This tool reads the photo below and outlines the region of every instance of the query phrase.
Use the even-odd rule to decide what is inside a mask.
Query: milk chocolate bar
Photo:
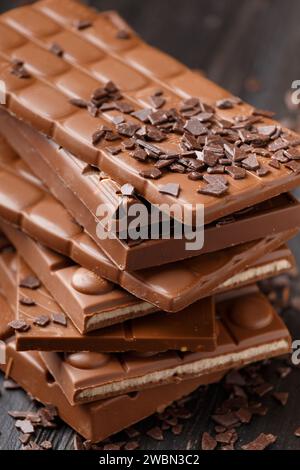
[[[185,381],[176,385],[165,385],[138,392],[134,394],[126,394],[116,397],[86,404],[71,406],[65,397],[57,383],[48,371],[38,353],[33,351],[27,352],[16,352],[15,342],[11,340],[6,342],[6,351],[7,363],[10,367],[0,365],[1,369],[5,372],[36,400],[47,406],[56,407],[60,418],[86,439],[94,443],[99,442],[116,433],[138,422],[156,412],[164,409],[173,402],[191,393],[201,385],[219,381],[224,373],[211,374],[203,377]]]
[[[15,320],[25,322],[29,328],[25,332],[16,331],[16,344],[17,350],[36,350],[59,351],[122,352],[126,351],[153,352],[160,352],[170,350],[192,351],[203,350],[214,350],[216,346],[215,315],[214,302],[212,298],[203,299],[184,311],[176,314],[168,314],[161,312],[150,317],[132,320],[119,325],[93,332],[87,335],[81,335],[70,321],[55,323],[55,317],[65,318],[65,313],[42,284],[37,289],[30,289],[22,286],[22,280],[34,278],[33,273],[21,258],[17,261],[17,254],[13,252],[0,253],[0,284],[5,281],[7,288],[6,295],[10,302],[17,300],[15,308]],[[12,265],[18,265],[17,279],[12,270]]]
[[[43,0],[32,5],[9,11],[1,16],[0,78],[4,81],[7,91],[6,109],[12,114],[25,121],[89,164],[97,166],[121,184],[131,183],[138,193],[152,203],[177,203],[183,208],[179,220],[188,213],[195,223],[197,204],[205,205],[205,224],[298,186],[300,180],[299,147],[299,136],[281,127],[279,123],[270,119],[262,112],[243,102],[167,55],[145,44],[130,30],[128,40],[121,39],[118,34],[121,21],[115,13],[99,14],[73,1]],[[178,190],[175,195],[166,191],[167,185],[176,185]],[[52,44],[58,45],[62,53],[56,55]],[[89,16],[89,21],[84,20],[85,28],[80,27],[83,17]]]
[[[119,323],[127,319],[142,316],[151,313],[150,309],[142,309],[129,312],[118,309],[114,311],[109,311],[109,305],[106,312],[104,308],[101,295],[87,296],[83,294],[78,290],[77,279],[80,278],[80,291],[81,289],[81,284],[86,285],[90,284],[90,278],[95,279],[91,272],[84,270],[79,266],[71,263],[70,259],[44,248],[29,237],[11,226],[5,224],[0,221],[0,227],[36,275],[43,283],[73,322],[79,331],[84,333],[89,330]],[[251,271],[247,270],[246,278],[242,272],[241,284],[239,284],[239,279],[234,277],[231,283],[228,278],[226,287],[221,284],[214,289],[213,293],[219,291],[226,290],[244,284],[249,284],[255,278],[262,278],[266,277],[264,270],[260,270],[258,266],[253,266]],[[267,276],[275,272],[280,265],[275,261]],[[292,267],[287,259],[285,267],[289,269]],[[102,312],[99,313],[99,305],[102,304]],[[176,287],[175,281],[171,287]],[[190,300],[187,305],[193,305]],[[185,310],[182,310],[183,318]],[[206,298],[204,294],[202,298]]]
[[[188,241],[185,237],[178,239],[172,237],[168,239],[150,240],[132,244],[128,241],[119,239],[116,234],[114,239],[108,239],[99,238],[96,227],[102,222],[97,216],[97,208],[101,203],[109,207],[112,215],[117,215],[123,205],[136,203],[145,205],[142,200],[135,196],[124,197],[120,186],[108,177],[101,179],[99,171],[86,164],[39,134],[28,126],[11,117],[6,113],[1,113],[0,118],[0,129],[12,148],[25,160],[32,170],[50,189],[54,195],[59,195],[55,190],[57,179],[67,186],[87,208],[79,213],[84,213],[88,209],[91,213],[93,222],[89,223],[90,218],[81,217],[81,223],[95,241],[104,251],[110,259],[123,269],[134,270],[166,263],[218,250],[257,239],[267,235],[271,232],[275,233],[300,226],[300,205],[291,194],[284,194],[219,220],[206,226],[204,233],[204,246],[199,250],[187,250],[185,245]],[[79,212],[74,197],[74,204],[66,204],[67,208],[75,218]],[[2,168],[11,169],[12,165],[9,159],[2,158],[0,164]],[[12,160],[16,159],[9,153]]]
[[[176,382],[198,376],[208,372],[216,372],[286,353],[290,350],[290,339],[288,330],[267,299],[257,288],[252,290],[240,291],[235,292],[233,297],[217,304],[217,329],[218,333],[216,350],[212,352],[193,352],[181,353],[173,351],[158,354],[124,353],[119,355],[94,353],[72,353],[63,355],[51,352],[40,352],[41,356],[50,372],[55,378],[71,404],[93,401],[103,398],[171,382]]]
[[[81,265],[94,272],[99,276],[119,284],[128,291],[140,298],[155,305],[161,310],[174,312],[181,310],[199,299],[210,295],[215,288],[231,278],[250,265],[255,260],[278,247],[288,239],[296,234],[296,229],[280,234],[272,234],[261,240],[221,250],[216,253],[208,253],[177,263],[172,263],[159,267],[133,272],[122,271],[117,268],[71,218],[63,207],[49,195],[41,193],[41,188],[32,184],[30,174],[23,165],[19,166],[17,161],[16,165],[11,165],[28,178],[21,181],[14,175],[5,174],[0,189],[2,196],[0,200],[2,204],[1,214],[4,219],[28,232],[35,238],[55,250],[67,255]],[[67,204],[69,200],[74,200],[74,195],[66,186],[58,184],[58,180],[56,176],[54,180],[57,187],[59,198]],[[78,199],[76,203],[78,218],[84,208],[78,205]],[[8,232],[10,227],[1,227]],[[118,322],[125,319],[118,318]],[[94,224],[92,216],[90,221]]]

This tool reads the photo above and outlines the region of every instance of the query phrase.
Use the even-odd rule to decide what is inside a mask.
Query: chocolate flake
[[[23,62],[18,60],[17,60],[13,62],[11,70],[11,73],[21,79],[27,79],[31,78],[31,74],[29,73],[25,67]]]
[[[158,169],[156,168],[152,168],[150,169],[141,171],[139,174],[143,177],[147,179],[157,179],[161,177],[162,176],[162,172]]]
[[[298,427],[294,432],[294,436],[299,437],[300,437],[300,427]]]
[[[201,445],[201,449],[204,451],[214,450],[217,446],[217,442],[208,432],[204,432],[202,436]]]
[[[180,185],[176,183],[167,183],[169,184],[161,185],[159,187],[159,192],[163,194],[172,195],[170,196],[178,197],[180,190]]]
[[[41,284],[38,278],[32,275],[30,275],[21,280],[19,284],[19,287],[26,288],[33,290],[34,290],[38,289],[41,285]]]
[[[88,102],[82,99],[78,98],[72,98],[69,100],[70,104],[71,104],[79,108],[83,109],[87,109],[88,107]]]
[[[285,406],[286,405],[288,400],[289,394],[288,392],[273,392],[273,397],[283,406]]]
[[[52,321],[56,324],[58,324],[62,326],[67,326],[67,318],[65,314],[61,313],[53,313],[52,316]]]
[[[133,196],[135,192],[135,188],[131,184],[127,183],[128,184],[124,184],[121,188],[121,192],[122,196],[132,197]]]
[[[131,441],[129,442],[124,446],[124,450],[132,451],[138,449],[140,446],[138,442],[136,441]]]
[[[272,434],[269,434],[261,433],[256,439],[249,443],[240,447],[244,450],[252,450],[257,451],[264,450],[269,446],[275,442],[276,442],[277,438],[277,437]]]
[[[191,118],[193,119],[188,120],[186,124],[184,125],[184,129],[191,133],[194,136],[199,136],[207,133],[208,131],[206,127],[197,119],[195,118]]]
[[[30,329],[30,325],[23,320],[14,320],[8,324],[9,327],[18,332],[26,332]]]
[[[163,107],[166,102],[165,98],[164,98],[160,95],[155,95],[157,94],[150,96],[150,102],[153,107],[157,109]]]
[[[237,180],[240,179],[244,179],[246,176],[246,170],[243,168],[236,166],[232,165],[225,168],[225,172],[229,174],[232,178]]]
[[[24,306],[35,306],[36,304],[36,302],[32,299],[28,297],[22,296],[20,296],[19,301],[20,304]]]
[[[57,56],[59,57],[63,57],[64,51],[61,46],[57,43],[53,43],[50,47],[50,52],[51,52]]]
[[[163,441],[164,439],[163,433],[161,429],[157,426],[156,426],[147,431],[146,435],[150,437],[155,440],[159,441]]]
[[[36,318],[33,322],[34,325],[41,327],[46,327],[50,322],[50,317],[47,315],[40,315],[40,316]]]
[[[146,151],[142,149],[138,149],[131,153],[131,156],[137,160],[142,161],[146,161],[148,159],[148,155]]]
[[[74,22],[74,27],[78,30],[80,31],[88,28],[92,26],[92,22],[89,20],[77,20],[75,21]]]
[[[142,109],[135,111],[131,113],[132,116],[141,121],[144,123],[149,122],[149,116],[152,111],[150,110],[152,109],[145,108],[143,109]]]

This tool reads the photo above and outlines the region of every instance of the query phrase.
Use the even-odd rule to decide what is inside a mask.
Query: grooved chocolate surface
[[[76,353],[63,355],[46,351],[40,353],[48,368],[59,384],[71,404],[88,401],[94,401],[102,397],[121,394],[122,392],[151,387],[159,383],[174,382],[196,376],[200,376],[208,371],[215,372],[259,360],[263,358],[279,355],[289,351],[290,341],[288,332],[284,324],[267,299],[258,289],[236,291],[233,296],[216,305],[219,318],[217,325],[218,336],[217,341],[218,345],[215,351],[211,352],[180,353],[173,351],[154,355],[129,353],[125,353],[121,355],[106,354]]]
[[[41,136],[23,123],[17,121],[6,114],[0,113],[0,129],[8,142],[31,168],[34,173],[47,185],[54,194],[58,194],[54,183],[59,178],[87,208],[94,218],[82,218],[81,222],[95,241],[113,261],[123,269],[134,270],[157,265],[214,251],[246,242],[265,236],[271,232],[275,233],[300,225],[300,205],[290,194],[283,194],[274,198],[226,217],[206,226],[204,233],[204,246],[199,250],[186,250],[187,239],[150,240],[132,244],[118,238],[104,240],[97,235],[96,220],[97,224],[102,222],[96,215],[99,204],[106,204],[113,217],[118,212],[118,208],[137,203],[145,205],[136,195],[124,198],[121,187],[111,179],[107,177],[101,177],[99,171],[91,167]],[[78,217],[74,199],[74,204],[67,203],[67,207],[73,215]],[[10,161],[2,160],[0,164],[6,168],[12,166]],[[87,212],[84,208],[81,212]]]
[[[279,128],[277,123],[263,117],[250,106],[237,100],[215,84],[193,72],[165,54],[145,44],[131,30],[129,40],[120,39],[118,35],[119,28],[128,28],[115,13],[98,14],[94,11],[73,1],[46,0],[4,14],[1,18],[1,56],[0,77],[7,86],[7,110],[25,120],[88,163],[98,166],[122,184],[130,181],[145,198],[153,203],[174,202],[174,197],[159,192],[158,185],[177,182],[182,189],[176,200],[182,207],[191,202],[190,214],[195,215],[195,204],[203,203],[205,207],[205,222],[209,222],[247,206],[269,198],[297,185],[300,181],[298,155],[299,137]],[[245,177],[240,180],[227,175],[221,184],[215,180],[195,181],[188,179],[186,174],[182,174],[182,163],[174,164],[173,171],[164,173],[148,164],[133,158],[127,150],[114,154],[107,149],[115,138],[115,128],[111,121],[121,114],[127,118],[128,104],[136,111],[142,107],[149,107],[149,97],[157,95],[158,89],[166,103],[150,115],[153,124],[165,124],[165,113],[172,108],[180,108],[182,99],[195,97],[202,102],[195,105],[203,112],[210,112],[212,104],[216,122],[212,126],[212,131],[217,126],[222,138],[224,128],[229,146],[220,152],[207,147],[207,153],[199,159],[209,168],[214,168],[224,155],[238,163],[242,160]],[[109,80],[115,81],[125,100],[127,109],[125,113],[124,103],[113,110],[106,106],[96,118],[84,108],[89,107],[86,103],[99,87],[105,87]],[[194,151],[202,151],[203,143],[194,141],[203,134],[211,135],[211,129],[206,132],[201,122],[204,118],[199,116],[187,124],[184,145]],[[155,155],[178,152],[181,140],[177,133],[171,133],[161,142],[147,143],[147,151]],[[278,152],[284,152],[284,157],[277,169],[269,165],[270,159],[278,159]],[[60,57],[50,51],[55,41],[66,52]],[[88,16],[89,20],[88,28],[77,28],[78,21]],[[241,155],[246,149],[239,150],[244,143],[251,146],[249,156]],[[102,126],[109,126],[109,135],[102,139]],[[130,121],[141,128],[140,120],[130,115]],[[236,151],[230,147],[230,139],[241,146]],[[138,145],[145,147],[144,140],[137,139]],[[144,178],[147,174],[154,178],[161,176],[158,180]],[[194,108],[190,101],[183,106]],[[261,145],[266,152],[255,149]],[[122,135],[116,143],[125,141]]]

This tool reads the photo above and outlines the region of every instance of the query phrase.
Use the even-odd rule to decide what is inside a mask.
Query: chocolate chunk
[[[212,415],[212,419],[218,424],[226,428],[230,428],[236,424],[238,423],[238,419],[235,415],[234,413],[229,412],[225,414],[218,414]]]
[[[171,165],[176,162],[176,159],[159,159],[155,164],[154,166],[159,169],[166,168],[170,166]]]
[[[57,43],[53,43],[50,47],[49,51],[59,57],[63,57],[64,51],[62,47]]]
[[[105,134],[105,131],[103,130],[99,130],[95,132],[92,136],[92,141],[93,145],[98,145],[103,138]]]
[[[140,446],[138,442],[136,441],[131,441],[129,442],[124,446],[124,450],[132,451],[138,449]]]
[[[262,168],[262,166],[256,171],[256,175],[260,177],[263,177],[270,173],[270,170],[264,166]]]
[[[30,329],[30,325],[23,320],[14,320],[8,324],[9,327],[16,331],[21,332],[26,332]]]
[[[286,405],[288,400],[289,394],[288,392],[273,392],[273,397],[283,406],[285,406]]]
[[[203,160],[205,164],[211,167],[216,166],[219,160],[219,155],[212,152],[206,149],[204,149],[203,154]]]
[[[273,385],[265,382],[255,388],[254,391],[258,396],[262,397],[266,395],[268,393],[274,388]]]
[[[241,423],[248,423],[250,422],[252,417],[252,413],[246,408],[240,408],[240,409],[235,412],[235,413],[237,417]]]
[[[248,170],[257,170],[260,166],[260,165],[255,154],[250,154],[247,158],[243,159],[242,162],[243,167],[247,169]]]
[[[258,132],[263,135],[267,136],[271,136],[276,132],[277,128],[277,126],[275,125],[266,125],[264,126],[259,126],[258,128]]]
[[[300,427],[298,427],[294,432],[294,436],[299,437],[300,437]]]
[[[233,436],[233,431],[229,431],[229,430],[222,433],[217,434],[215,439],[216,439],[217,442],[225,444],[230,444],[231,440]]]
[[[208,130],[198,119],[194,118],[188,120],[186,124],[184,125],[184,129],[191,133],[192,135],[197,136],[207,134]]]
[[[156,126],[160,124],[162,124],[168,122],[168,116],[165,111],[161,110],[156,110],[158,111],[151,112],[149,115],[149,119],[152,125]]]
[[[244,450],[254,450],[256,451],[265,449],[272,444],[277,441],[277,437],[271,434],[269,434],[261,433],[256,439],[249,443],[240,447]]]
[[[195,171],[188,173],[188,178],[191,180],[195,181],[203,179],[203,175],[200,173]]]
[[[122,150],[123,149],[119,146],[113,146],[109,147],[106,147],[106,150],[112,155],[118,155]]]
[[[164,437],[161,429],[157,426],[156,426],[146,432],[146,435],[154,439],[155,440],[159,441],[163,441],[164,439]]]
[[[290,159],[295,160],[299,160],[300,158],[300,150],[295,148],[290,148],[285,150],[284,151],[284,155]]]
[[[275,152],[278,150],[283,150],[288,148],[288,143],[285,141],[280,137],[272,142],[268,145],[268,150],[274,152]]]
[[[228,183],[227,179],[225,176],[219,175],[214,175],[204,174],[203,177],[204,181],[210,184],[216,184],[227,185]]]
[[[87,109],[88,107],[88,102],[82,99],[75,98],[71,98],[69,101],[71,104],[79,108],[83,109]]]
[[[228,189],[227,185],[222,184],[215,182],[217,183],[209,184],[197,190],[201,194],[213,196],[217,197],[221,196],[227,192],[229,190]]]
[[[236,166],[232,165],[225,168],[225,172],[229,174],[232,178],[238,180],[238,179],[242,179],[246,177],[246,170],[243,168]]]
[[[38,317],[33,321],[34,325],[41,327],[46,327],[50,322],[50,317],[47,315],[42,315]]]
[[[66,315],[65,315],[61,313],[53,313],[52,316],[52,320],[53,322],[62,326],[67,326],[67,319]]]
[[[34,428],[31,422],[27,419],[23,420],[18,420],[15,422],[15,426],[16,428],[21,430],[24,434],[31,434],[35,432]]]
[[[210,174],[223,174],[225,171],[225,166],[221,165],[216,165],[218,166],[208,167],[207,169],[207,173]]]
[[[285,155],[283,150],[279,150],[272,155],[272,160],[276,160],[280,162],[281,163],[285,163],[289,161],[289,158],[286,156]]]
[[[125,140],[122,144],[123,148],[126,150],[133,150],[135,147],[135,141],[132,139],[127,139],[129,140]]]
[[[132,122],[124,122],[126,123],[122,123],[116,126],[117,128],[118,133],[123,136],[130,137],[130,138],[134,136],[136,132],[140,129],[140,126]]]
[[[124,29],[120,29],[120,31],[119,29],[116,35],[117,39],[126,40],[130,39],[131,35],[128,31]]]
[[[186,168],[182,165],[177,163],[173,163],[175,164],[170,165],[170,169],[171,171],[183,174],[186,172]]]
[[[44,440],[40,445],[41,448],[45,450],[51,450],[53,447],[51,442],[47,440]]]
[[[150,98],[150,102],[153,107],[157,109],[161,108],[166,102],[166,100],[160,95],[152,95]]]
[[[135,189],[131,184],[127,183],[128,184],[124,184],[121,188],[121,192],[123,196],[132,197],[134,195],[135,191]]]
[[[131,115],[137,119],[145,123],[148,122],[149,122],[149,116],[152,111],[150,110],[152,109],[145,108],[140,110],[132,112]]]
[[[293,171],[291,172],[298,173],[300,170],[300,162],[295,160],[290,161],[292,162],[285,163],[285,167],[286,167],[291,170]]]
[[[161,177],[162,176],[162,172],[158,169],[153,167],[154,168],[150,168],[152,169],[142,171],[138,174],[141,174],[139,175],[147,179],[157,179]]]
[[[218,100],[216,103],[216,107],[220,109],[230,109],[234,107],[234,105],[239,104],[241,103],[241,99],[240,99],[236,97],[231,97],[233,98],[227,98]]]
[[[104,139],[107,141],[115,141],[120,139],[119,135],[112,131],[106,131],[105,134]]]
[[[268,165],[276,169],[280,169],[281,165],[279,164],[281,163],[274,159],[271,159],[269,163],[268,161]]]
[[[116,109],[117,109],[121,112],[125,114],[129,114],[134,112],[134,108],[133,107],[130,103],[123,101],[117,101],[115,104]]]
[[[180,190],[180,185],[176,183],[167,183],[169,184],[161,185],[159,187],[159,192],[165,194],[171,195],[175,197],[178,197]]]
[[[32,275],[30,275],[20,281],[19,286],[19,287],[26,288],[33,290],[38,289],[41,285],[41,284],[38,278]]]
[[[36,305],[35,301],[32,299],[28,297],[22,296],[20,296],[19,301],[20,304],[26,306],[32,306]]]
[[[204,432],[202,436],[201,445],[201,449],[204,451],[214,450],[217,446],[217,442],[208,432]]]
[[[148,155],[146,151],[142,149],[138,149],[131,153],[131,156],[137,160],[142,161],[146,161],[148,157]]]
[[[27,79],[31,78],[31,74],[28,72],[23,63],[24,62],[19,61],[15,61],[17,62],[14,62],[11,69],[11,73],[21,79]]]
[[[73,22],[75,28],[80,31],[88,28],[92,26],[92,22],[88,20],[77,20]]]
[[[158,129],[149,127],[147,127],[146,130],[146,135],[149,140],[157,142],[162,142],[166,138],[165,134]]]
[[[136,144],[150,152],[158,156],[164,153],[163,152],[159,147],[158,147],[152,144],[146,142],[140,139],[137,139],[136,142]]]

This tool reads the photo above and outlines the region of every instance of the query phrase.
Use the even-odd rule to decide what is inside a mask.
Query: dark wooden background
[[[86,2],[102,9],[116,8],[147,41],[180,59],[191,67],[201,69],[211,78],[237,95],[261,108],[266,108],[276,111],[279,118],[296,120],[297,114],[286,106],[285,96],[290,89],[292,80],[300,79],[299,65],[300,31],[299,25],[300,9],[300,0],[174,0],[170,1],[154,0],[95,0]],[[300,388],[300,370],[291,374],[282,384],[278,379],[272,367],[268,374],[278,390],[290,392],[288,404],[285,408],[278,406],[271,397],[267,401],[271,409],[266,417],[254,419],[251,424],[242,428],[239,432],[241,445],[254,438],[261,432],[271,432],[278,435],[278,440],[272,449],[300,449],[300,439],[293,436],[294,429],[300,426],[300,408],[298,404]],[[219,385],[215,385],[199,393],[189,405],[195,414],[185,425],[181,436],[176,437],[167,432],[165,442],[157,443],[150,438],[142,438],[142,449],[199,449],[202,433],[213,428],[209,414],[223,397],[223,390]],[[4,392],[0,400],[0,449],[15,449],[20,447],[13,420],[7,416],[7,410],[14,409],[26,410],[33,405],[22,391]],[[73,432],[62,424],[56,433],[43,432],[38,437],[50,438],[56,449],[72,449]],[[286,310],[285,317],[295,339],[300,337],[300,312]],[[27,3],[26,1],[0,0],[0,13],[11,7]],[[300,263],[299,237],[291,244]],[[142,430],[151,428],[152,417],[138,426]]]

